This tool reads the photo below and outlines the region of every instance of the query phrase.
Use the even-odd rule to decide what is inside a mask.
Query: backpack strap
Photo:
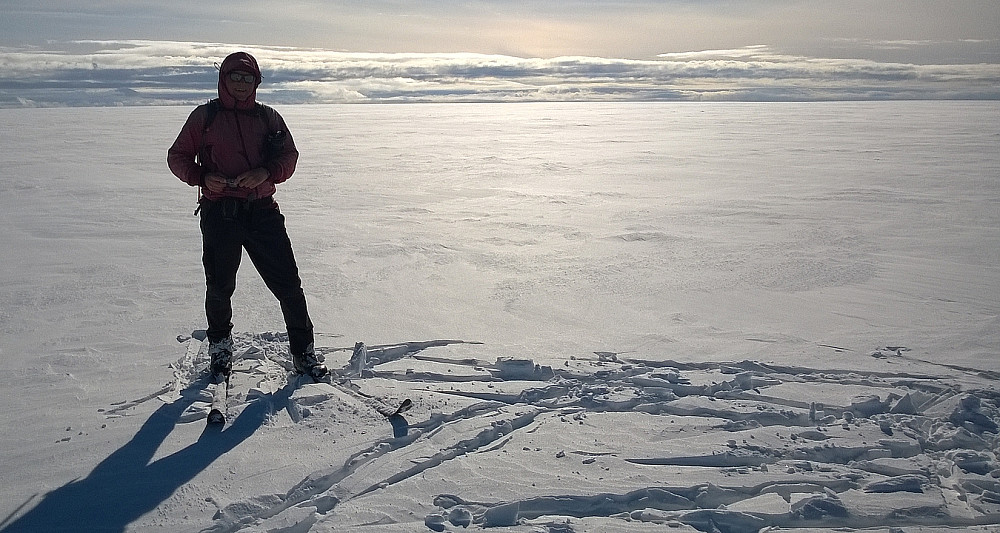
[[[207,132],[214,121],[221,107],[221,102],[219,98],[209,100],[206,104],[206,115],[203,128],[203,132]]]
[[[221,101],[217,98],[211,100],[204,105],[206,109],[206,113],[201,134],[200,145],[198,153],[199,164],[204,165],[207,161],[205,150],[206,144],[206,136],[221,107]]]
[[[215,98],[203,105],[206,107],[206,113],[201,134],[199,149],[197,153],[198,164],[204,166],[208,160],[206,150],[206,137],[207,133],[215,119],[221,107],[221,103],[219,99]],[[202,191],[202,186],[198,186],[198,205],[194,213],[196,217],[201,209],[203,196]]]

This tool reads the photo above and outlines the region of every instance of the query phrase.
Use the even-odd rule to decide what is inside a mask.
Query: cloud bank
[[[215,95],[217,74],[213,65],[235,49],[253,52],[263,68],[265,81],[258,93],[263,102],[288,104],[321,103],[588,101],[800,101],[922,99],[1000,99],[1000,65],[993,63],[925,65],[858,59],[810,57],[783,53],[766,44],[733,49],[664,53],[650,60],[575,56],[528,58],[505,55],[466,53],[352,53],[313,48],[134,40],[52,42],[45,47],[0,47],[0,107],[59,106],[166,105],[202,103]],[[875,42],[879,46],[929,46],[928,42]]]

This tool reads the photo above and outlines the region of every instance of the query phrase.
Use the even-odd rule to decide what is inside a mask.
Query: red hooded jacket
[[[176,140],[168,151],[167,162],[170,169],[178,178],[192,186],[203,186],[206,173],[216,172],[232,180],[244,172],[257,168],[266,168],[271,176],[254,190],[228,186],[223,193],[214,193],[206,188],[201,191],[208,200],[217,200],[226,197],[258,199],[274,195],[276,184],[286,181],[295,170],[298,153],[282,117],[273,109],[256,102],[256,90],[262,79],[256,60],[246,52],[237,52],[227,57],[220,67],[218,84],[219,104],[217,113],[206,130],[205,126],[210,104],[199,105],[189,116]],[[254,74],[257,79],[251,94],[245,101],[237,101],[227,90],[225,80],[231,72],[239,70]],[[282,150],[270,157],[266,156],[265,146],[268,135],[279,131],[285,132]]]

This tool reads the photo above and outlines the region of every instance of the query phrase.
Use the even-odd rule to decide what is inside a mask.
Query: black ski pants
[[[202,200],[200,224],[203,238],[203,261],[206,277],[206,313],[208,321],[207,335],[210,341],[222,340],[231,334],[233,313],[231,299],[236,289],[237,275],[244,249],[268,288],[279,301],[289,338],[290,352],[297,355],[305,352],[313,342],[313,325],[308,314],[304,293],[283,217],[272,197],[256,200],[225,199],[217,201]]]

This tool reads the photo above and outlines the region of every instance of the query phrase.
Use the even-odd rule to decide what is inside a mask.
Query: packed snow
[[[330,383],[316,383],[291,373],[278,306],[247,261],[234,299],[237,354],[225,427],[205,424],[212,391],[208,380],[196,192],[169,174],[164,155],[191,108],[4,109],[0,141],[0,249],[0,421],[0,532],[402,532],[479,530],[519,532],[1000,531],[1000,352],[1000,106],[995,101],[749,104],[471,104],[279,106],[302,154],[297,172],[275,196],[287,220],[317,332],[318,352],[334,372]],[[392,413],[407,398],[413,408]]]

